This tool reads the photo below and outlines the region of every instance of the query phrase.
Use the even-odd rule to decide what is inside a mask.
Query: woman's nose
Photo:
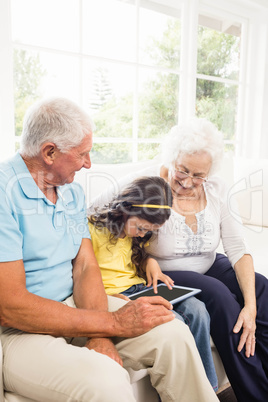
[[[191,188],[193,186],[193,182],[192,178],[188,176],[188,177],[183,180],[183,186],[186,188]]]

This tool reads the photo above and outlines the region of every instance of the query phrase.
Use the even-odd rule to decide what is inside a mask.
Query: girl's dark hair
[[[134,216],[154,224],[162,225],[170,217],[173,198],[171,189],[169,185],[162,177],[155,176],[149,177],[141,177],[136,179],[126,187],[107,205],[96,209],[95,213],[88,218],[90,222],[100,229],[106,227],[111,233],[109,240],[114,244],[117,242],[117,238],[121,233],[128,218]],[[132,262],[136,267],[138,276],[145,277],[144,267],[144,263],[147,257],[144,246],[152,236],[152,232],[148,232],[143,238],[139,237],[132,239]],[[171,208],[151,208],[145,205],[168,206]],[[134,205],[144,205],[138,207]]]

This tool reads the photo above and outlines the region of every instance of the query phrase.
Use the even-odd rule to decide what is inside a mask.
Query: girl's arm
[[[153,286],[155,294],[156,293],[158,293],[157,288],[158,280],[159,280],[167,285],[169,289],[172,289],[173,284],[174,286],[174,281],[168,276],[162,273],[161,269],[158,263],[154,258],[148,257],[146,261],[145,266],[147,281],[147,285],[148,287]]]

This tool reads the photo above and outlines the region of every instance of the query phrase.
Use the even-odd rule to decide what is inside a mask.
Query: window
[[[236,127],[238,95],[239,87],[241,28],[241,24],[219,19],[215,15],[214,18],[199,14],[198,37],[197,62],[196,101],[196,115],[199,117],[204,117],[216,124],[220,130],[224,133],[225,145],[226,150],[234,150]]]
[[[209,118],[224,134],[226,150],[237,151],[245,142],[242,138],[245,121],[246,99],[261,100],[254,87],[248,88],[248,74],[250,63],[258,62],[258,57],[252,57],[248,32],[258,36],[256,17],[263,13],[263,7],[254,5],[255,16],[251,18],[253,5],[243,8],[240,2],[233,1],[231,6],[224,1],[197,0],[10,0],[0,6],[0,31],[5,52],[0,70],[4,90],[0,96],[0,102],[8,104],[8,113],[0,115],[0,125],[5,134],[4,143],[12,152],[19,148],[23,117],[26,110],[35,100],[45,96],[64,96],[76,101],[90,113],[96,126],[92,156],[93,163],[113,163],[148,160],[156,156],[163,137],[173,125],[193,115]],[[259,52],[266,48],[258,42]],[[259,80],[266,74],[261,72]],[[15,120],[14,136],[12,127]]]
[[[24,112],[31,103],[42,96],[57,95],[69,97],[80,103],[92,116],[96,126],[92,158],[95,163],[114,163],[148,159],[153,157],[157,154],[161,137],[177,122],[179,81],[180,29],[179,10],[168,7],[159,7],[156,2],[145,1],[138,4],[134,1],[108,0],[87,0],[79,2],[74,0],[11,0],[11,14],[14,63],[16,141],[16,148],[18,148]]]

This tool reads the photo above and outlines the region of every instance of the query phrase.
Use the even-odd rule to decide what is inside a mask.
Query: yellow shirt
[[[120,293],[134,285],[142,283],[146,283],[144,279],[136,275],[136,269],[131,260],[132,250],[132,239],[128,237],[123,238],[118,238],[116,244],[111,244],[109,240],[110,231],[106,228],[99,229],[90,223],[88,224],[91,236],[94,252],[101,270],[102,278],[106,293],[110,295]]]

